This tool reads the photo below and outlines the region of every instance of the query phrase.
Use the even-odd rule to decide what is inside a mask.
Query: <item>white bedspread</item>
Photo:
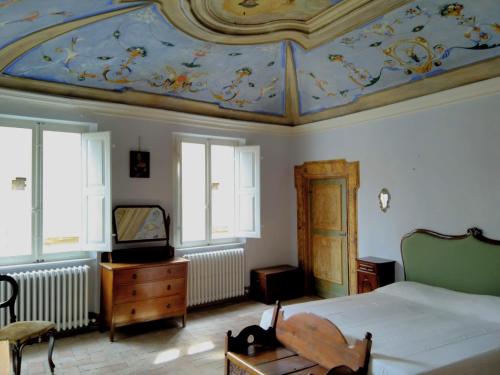
[[[339,327],[349,341],[354,338],[362,339],[367,331],[373,334],[373,341],[369,373],[378,375],[409,374],[500,374],[500,297],[471,295],[411,282],[399,282],[379,289],[370,293],[340,298],[323,300],[288,306],[284,308],[285,317],[298,312],[310,312],[327,318]],[[268,310],[262,315],[261,326],[266,328],[270,325],[272,310]]]

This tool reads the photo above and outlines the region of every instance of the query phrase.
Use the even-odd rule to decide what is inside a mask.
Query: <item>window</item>
[[[177,247],[200,246],[232,242],[239,238],[260,237],[260,154],[258,146],[239,146],[243,142],[237,139],[213,138],[185,135],[176,135],[176,169],[177,207],[175,239]]]
[[[88,127],[36,123],[25,121],[13,124],[0,119],[0,158],[2,165],[0,171],[0,264],[14,264],[62,259],[83,256],[82,251],[98,251],[111,250],[111,230],[109,133],[83,133]]]

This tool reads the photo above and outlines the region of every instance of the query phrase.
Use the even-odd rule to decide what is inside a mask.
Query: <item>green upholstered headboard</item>
[[[488,295],[500,296],[500,241],[489,239],[482,235],[482,231],[476,228],[471,228],[466,235],[456,236],[445,235],[423,229],[419,229],[404,236],[401,242],[401,250],[406,280],[445,288],[461,292]]]

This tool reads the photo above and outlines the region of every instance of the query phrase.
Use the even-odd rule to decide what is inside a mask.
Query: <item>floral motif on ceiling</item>
[[[230,46],[199,41],[175,29],[159,11],[157,5],[147,7],[85,26],[44,43],[25,54],[7,68],[4,73],[11,76],[117,91],[132,90],[216,104],[224,108],[276,115],[283,115],[285,111],[285,87],[284,83],[285,63],[285,42],[250,46]]]
[[[457,2],[426,0],[411,1],[387,0],[379,14],[386,14],[359,27],[359,23],[375,17],[370,11],[381,6],[380,0],[213,0],[165,0],[134,2],[115,0],[44,0],[41,8],[39,0],[0,0],[0,85],[24,90],[28,88],[54,94],[78,96],[259,121],[293,124],[314,121],[366,109],[500,75],[500,0],[464,0]],[[287,16],[292,20],[315,20],[343,8],[346,13],[337,21],[342,33],[331,34],[329,29],[321,28],[318,32],[326,39],[318,40],[314,33],[301,37],[315,42],[309,44],[280,36],[298,34],[288,29],[256,36],[219,34],[214,29],[201,36],[188,28],[180,29],[177,22],[187,3],[193,6],[211,4],[236,17],[244,7],[250,29],[265,17],[284,17],[283,27],[288,27]],[[350,18],[348,9],[363,9],[364,14],[349,33],[344,33],[344,16]],[[257,25],[265,28],[276,22]],[[293,103],[298,103],[298,111],[294,111]],[[79,18],[77,23],[66,24]]]
[[[25,36],[48,27],[82,18],[86,18],[94,15],[138,5],[141,2],[126,2],[122,3],[116,0],[81,0],[77,1],[59,0],[0,0],[0,49]]]
[[[464,0],[459,3],[438,2],[430,0],[421,0],[412,2],[361,28],[347,34],[317,48],[307,51],[294,43],[293,49],[299,92],[300,114],[305,115],[352,103],[362,96],[436,75],[467,65],[495,57],[500,56],[500,2],[496,0]]]

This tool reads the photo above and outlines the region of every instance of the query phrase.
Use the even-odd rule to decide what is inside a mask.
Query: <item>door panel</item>
[[[312,204],[312,227],[316,229],[333,230],[342,230],[342,186],[334,183],[328,183],[329,180],[315,180],[312,185],[312,193],[313,197]]]
[[[328,178],[311,180],[310,199],[311,236],[312,252],[313,274],[316,293],[320,296],[326,298],[348,295],[348,269],[347,246],[347,195],[345,178]]]

